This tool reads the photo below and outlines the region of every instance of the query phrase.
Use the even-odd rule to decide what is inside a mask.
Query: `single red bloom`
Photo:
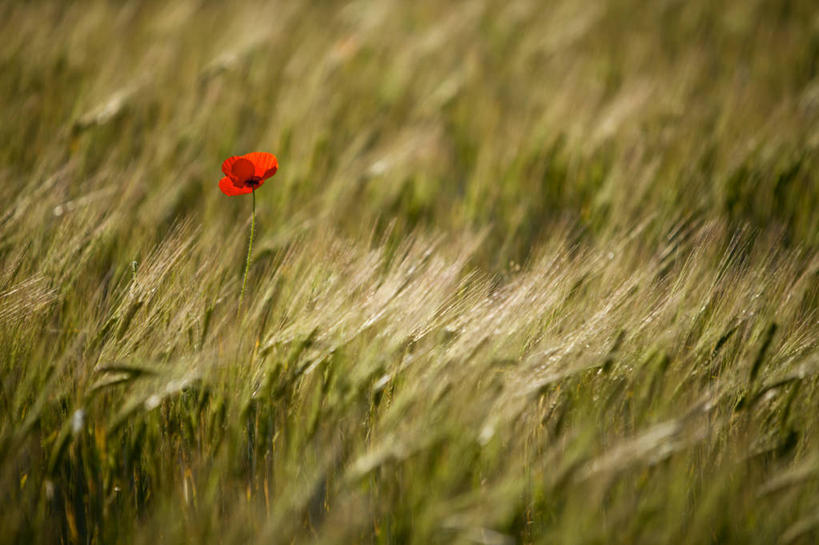
[[[244,155],[230,157],[222,163],[222,171],[226,176],[219,181],[219,187],[223,193],[229,196],[233,196],[250,193],[262,185],[265,180],[273,176],[278,168],[278,161],[273,154],[261,152],[255,152]]]

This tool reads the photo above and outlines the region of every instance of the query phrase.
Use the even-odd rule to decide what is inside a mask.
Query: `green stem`
[[[251,227],[249,244],[247,257],[239,303],[239,311],[241,308],[246,286],[249,269],[251,258],[252,248],[255,229],[255,189],[252,192],[252,210]]]

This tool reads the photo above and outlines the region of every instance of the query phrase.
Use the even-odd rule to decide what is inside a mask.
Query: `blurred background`
[[[714,2],[556,1],[228,3],[185,1],[173,2],[7,2],[3,9],[2,96],[4,107],[0,145],[5,172],[1,199],[11,205],[21,188],[61,172],[46,198],[66,202],[98,190],[98,198],[128,199],[131,227],[152,229],[186,215],[226,228],[247,206],[214,190],[223,158],[255,150],[277,153],[282,167],[272,184],[259,194],[264,222],[271,230],[319,221],[353,237],[391,225],[394,234],[423,229],[454,230],[491,228],[490,247],[495,257],[525,259],[538,237],[563,222],[595,235],[653,217],[661,228],[692,215],[780,230],[786,243],[816,244],[819,231],[816,170],[819,105],[819,16],[812,0]]]

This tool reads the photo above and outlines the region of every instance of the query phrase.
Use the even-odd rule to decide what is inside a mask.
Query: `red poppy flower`
[[[276,158],[273,154],[261,152],[255,152],[240,156],[230,157],[223,162],[222,171],[226,176],[219,181],[219,187],[223,193],[229,196],[233,196],[250,193],[262,185],[265,180],[273,176],[278,168],[278,163]]]

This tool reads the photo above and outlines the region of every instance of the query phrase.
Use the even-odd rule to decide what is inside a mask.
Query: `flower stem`
[[[245,292],[251,257],[253,241],[255,229],[255,189],[252,192],[252,208],[251,227],[249,245],[241,292],[239,300],[238,310],[241,310],[243,298]]]

